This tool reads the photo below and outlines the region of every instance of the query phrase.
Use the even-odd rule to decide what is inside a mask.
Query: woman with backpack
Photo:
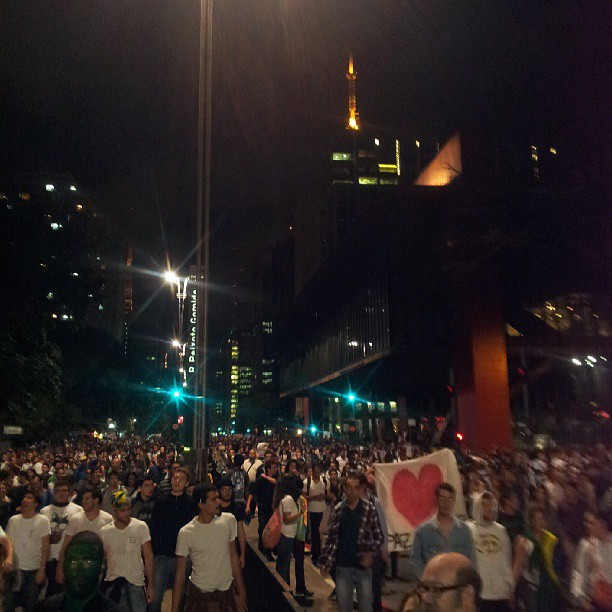
[[[299,523],[306,520],[306,510],[305,503],[301,510],[298,501],[302,493],[303,482],[300,477],[293,474],[285,474],[277,483],[274,499],[274,509],[279,508],[282,519],[281,537],[277,547],[276,571],[286,583],[290,586],[290,567],[291,557],[294,552],[294,546]],[[297,586],[296,593],[300,595],[300,590],[305,591],[303,557],[300,571],[299,563],[296,563],[296,580]]]

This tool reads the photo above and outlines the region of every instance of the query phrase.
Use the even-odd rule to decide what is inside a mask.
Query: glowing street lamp
[[[172,284],[178,284],[179,280],[178,276],[176,274],[174,271],[169,270],[164,273],[164,279],[167,283]]]

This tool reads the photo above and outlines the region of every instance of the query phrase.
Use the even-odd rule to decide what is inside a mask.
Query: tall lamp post
[[[211,168],[212,66],[213,0],[200,0],[199,78],[198,83],[198,150],[197,189],[196,284],[197,307],[196,314],[196,348],[194,410],[194,428],[195,454],[194,469],[196,477],[201,482],[206,475],[208,455],[207,442],[207,412],[206,407],[207,385],[206,366],[207,360],[209,263]]]
[[[178,333],[176,338],[172,340],[172,346],[177,349],[179,368],[179,373],[181,374],[182,386],[186,388],[187,382],[184,361],[186,345],[183,341],[183,328],[185,300],[187,295],[187,291],[188,277],[182,278],[178,277],[175,272],[169,270],[164,275],[165,280],[174,287],[175,285],[177,290],[176,296],[178,301]]]

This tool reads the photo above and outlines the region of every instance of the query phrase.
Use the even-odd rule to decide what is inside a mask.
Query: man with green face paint
[[[40,603],[33,609],[37,612],[124,612],[123,608],[104,596],[100,589],[100,581],[104,556],[104,551],[102,541],[98,535],[88,530],[75,535],[66,548],[64,559],[64,572],[66,587],[65,592],[53,596]]]

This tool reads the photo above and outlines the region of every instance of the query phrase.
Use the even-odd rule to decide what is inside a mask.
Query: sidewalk
[[[308,589],[314,592],[314,598],[307,600],[301,598],[297,601],[299,609],[326,612],[336,612],[338,607],[327,599],[334,587],[333,580],[323,578],[318,569],[313,566],[307,554],[305,562],[305,581]],[[397,610],[405,594],[410,590],[412,583],[408,581],[409,572],[408,567],[408,556],[399,557],[397,580],[387,580],[383,589],[383,608],[391,610]],[[268,570],[276,575],[274,563],[266,561],[264,556],[258,551],[257,517],[245,528],[248,543],[254,552],[265,565]],[[292,587],[294,587],[294,563],[292,559],[291,570]]]

